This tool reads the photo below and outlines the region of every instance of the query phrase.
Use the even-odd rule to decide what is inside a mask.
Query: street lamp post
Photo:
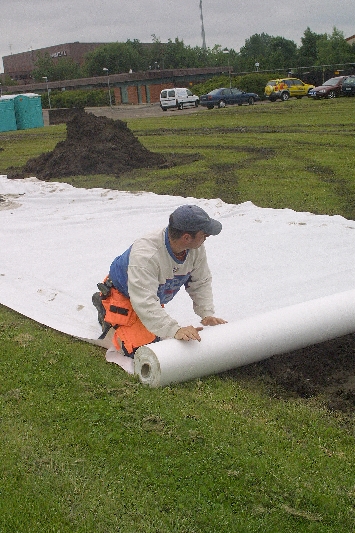
[[[231,76],[230,61],[229,50],[226,49],[224,50],[223,51],[224,54],[228,54],[228,65],[229,81],[229,85],[231,89],[232,87]]]
[[[107,80],[109,95],[109,102],[111,108],[112,106],[111,90],[110,87],[109,72],[108,68],[105,68],[104,66],[103,71],[105,71],[107,75]]]
[[[50,91],[49,92],[48,82],[48,78],[47,76],[43,76],[42,79],[44,79],[46,83],[48,99],[49,105],[50,110],[51,108]]]

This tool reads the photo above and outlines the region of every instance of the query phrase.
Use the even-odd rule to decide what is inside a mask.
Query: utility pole
[[[43,76],[42,79],[44,79],[46,83],[47,92],[48,98],[49,108],[51,109],[50,91],[49,89],[48,82],[48,78],[47,76]]]
[[[205,50],[206,50],[206,45],[205,34],[203,17],[202,4],[202,0],[200,0],[200,4],[199,2],[200,8],[201,28],[202,44],[202,49]]]
[[[231,74],[230,59],[229,51],[228,49],[224,49],[223,52],[223,54],[228,54],[228,66],[229,82],[229,87],[232,88]]]
[[[107,80],[109,95],[109,102],[111,109],[112,107],[112,100],[111,93],[110,82],[109,73],[109,69],[104,67],[103,70],[104,71],[106,72],[107,76]]]

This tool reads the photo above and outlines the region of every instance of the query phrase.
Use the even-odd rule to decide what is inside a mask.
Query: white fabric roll
[[[187,342],[170,339],[139,348],[135,355],[134,370],[142,383],[154,387],[165,386],[171,383],[184,381],[229,370],[244,365],[262,360],[276,354],[285,353],[347,334],[355,332],[355,289],[268,312],[236,322],[205,328],[201,333],[201,342],[193,341]]]

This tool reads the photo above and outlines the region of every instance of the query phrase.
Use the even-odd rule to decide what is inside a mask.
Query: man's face
[[[199,230],[194,238],[189,235],[189,242],[187,248],[191,249],[195,249],[199,248],[210,235],[200,230],[200,232]]]

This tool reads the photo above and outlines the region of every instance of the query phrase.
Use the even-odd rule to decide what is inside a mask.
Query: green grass
[[[29,158],[36,157],[42,153],[51,151],[58,142],[66,139],[66,129],[65,125],[54,126],[50,126],[27,130],[21,130],[5,132],[0,132],[0,174],[6,174],[6,169],[13,166],[20,167],[24,165]]]
[[[349,533],[355,531],[355,488],[354,417],[328,412],[320,399],[279,399],[264,381],[248,378],[238,371],[159,389],[148,389],[115,365],[106,364],[103,350],[54,331],[0,306],[0,422],[1,426],[0,533]],[[354,155],[353,99],[320,102],[298,101],[172,116],[127,122],[146,147],[169,154],[199,154],[199,159],[170,169],[136,171],[117,179],[111,176],[73,177],[70,181],[77,186],[101,186],[208,197],[220,197],[228,201],[251,201],[261,206],[298,209],[354,217]],[[65,127],[55,126],[0,135],[0,174],[53,146],[64,138]]]
[[[66,532],[207,532],[243,533],[324,532],[348,533],[355,528],[354,448],[353,421],[331,414],[313,400],[279,400],[271,398],[264,385],[226,374],[160,389],[147,389],[114,365],[105,364],[103,351],[46,328],[0,306],[1,336],[1,429],[2,439],[0,529],[1,533]]]

